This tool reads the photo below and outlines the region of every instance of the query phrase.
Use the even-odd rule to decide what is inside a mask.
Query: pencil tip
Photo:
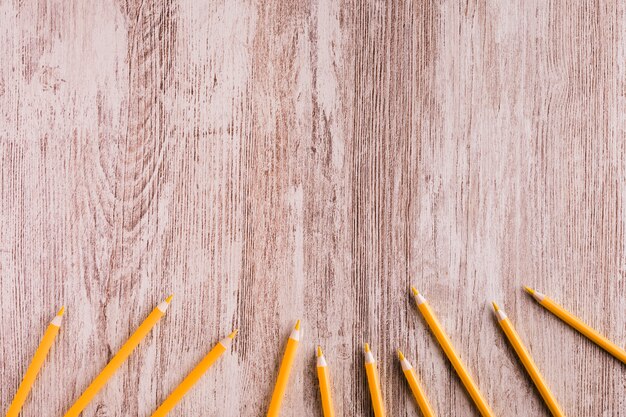
[[[365,352],[370,352],[370,347],[368,343],[366,343],[365,342],[364,347]]]
[[[228,338],[232,339],[231,340],[235,338],[235,337],[238,333],[238,329],[235,329],[232,333],[228,335]]]
[[[295,330],[300,330],[301,322],[301,320],[297,320],[296,324],[295,325]]]
[[[405,357],[402,352],[402,351],[398,349],[397,352],[399,360],[402,361],[406,358]]]
[[[165,302],[169,304],[173,298],[174,296],[174,294],[171,294],[170,296],[166,298]]]
[[[530,295],[534,295],[535,291],[535,290],[527,286],[524,286],[525,291],[529,293]]]
[[[62,306],[59,311],[58,310],[57,316],[63,316],[65,311],[65,306]]]
[[[419,293],[416,288],[412,286],[411,289],[412,294],[415,296],[417,296]]]
[[[499,309],[499,308],[495,301],[492,302],[494,310],[497,312]]]
[[[323,354],[321,346],[318,345],[317,348],[317,357],[321,357]]]

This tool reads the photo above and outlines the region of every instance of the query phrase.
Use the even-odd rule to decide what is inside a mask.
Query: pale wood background
[[[323,344],[330,362],[338,416],[372,416],[362,363],[362,343],[369,340],[378,358],[389,416],[419,416],[393,353],[399,346],[416,365],[439,416],[478,415],[407,294],[412,283],[426,294],[498,416],[548,416],[547,412],[497,326],[488,303],[494,298],[504,305],[569,416],[626,416],[626,368],[547,313],[520,290],[522,283],[538,287],[622,345],[626,345],[625,173],[626,131],[626,4],[618,1],[370,1],[133,1],[1,0],[0,5],[0,372],[0,413],[5,412],[46,325],[62,303],[68,308],[65,324],[24,409],[23,416],[61,416],[154,305],[172,291],[177,295],[169,312],[83,415],[88,416],[147,416],[217,340],[237,326],[242,330],[233,348],[170,415],[175,416],[263,416],[287,336],[296,318],[303,318],[305,334],[282,416],[321,416],[313,359],[314,345]]]

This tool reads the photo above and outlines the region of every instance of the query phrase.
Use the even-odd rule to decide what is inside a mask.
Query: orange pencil
[[[569,312],[545,295],[528,287],[524,287],[527,292],[532,295],[535,300],[542,306],[589,339],[619,360],[626,364],[626,351],[615,344],[578,318]]]
[[[400,350],[398,350],[398,357],[401,363],[401,367],[413,394],[424,417],[435,417],[435,414],[419,382],[413,367]]]
[[[316,365],[321,396],[323,413],[324,417],[335,417],[334,405],[333,405],[328,367],[325,357],[320,346],[317,347],[317,363]]]
[[[487,403],[467,369],[456,352],[450,340],[440,324],[425,297],[414,288],[412,290],[417,307],[436,338],[441,347],[448,358],[480,413],[484,417],[494,417],[495,415]]]
[[[516,353],[522,364],[528,373],[545,402],[554,417],[563,417],[565,416],[560,406],[552,393],[529,352],[524,345],[504,310],[500,309],[497,304],[493,302],[494,311],[498,319],[499,324]]]
[[[55,317],[50,323],[42,338],[33,358],[26,372],[15,396],[7,412],[7,417],[17,417],[19,414],[36,378],[59,331],[61,325],[64,312],[64,307],[62,307]]]
[[[172,295],[156,306],[153,310],[112,358],[109,362],[76,401],[66,413],[64,417],[78,417],[106,383],[126,360],[134,350],[166,312],[173,296]]]

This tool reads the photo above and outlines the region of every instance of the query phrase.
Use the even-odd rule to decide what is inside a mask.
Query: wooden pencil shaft
[[[332,400],[330,380],[329,374],[327,366],[318,366],[317,369],[318,381],[319,381],[323,413],[324,417],[335,417],[334,405]]]
[[[626,351],[616,345],[604,336],[575,316],[566,310],[561,306],[546,296],[540,303],[543,306],[566,323],[625,364],[626,364]]]
[[[541,374],[533,359],[520,338],[509,319],[498,320],[501,327],[507,338],[513,347],[524,367],[528,373],[547,406],[554,417],[563,417],[565,416],[559,405]]]
[[[385,417],[386,414],[383,402],[379,378],[377,368],[375,363],[369,363],[365,365],[367,379],[373,407],[375,416],[378,417]]]
[[[279,417],[280,409],[288,383],[289,378],[295,357],[296,352],[299,341],[292,338],[289,338],[281,364],[267,414],[267,417]]]
[[[483,397],[458,355],[455,351],[451,342],[443,330],[431,309],[427,301],[418,305],[418,308],[424,317],[431,330],[450,361],[477,408],[483,417],[494,417],[494,414]]]
[[[199,380],[213,365],[220,356],[227,350],[225,346],[220,343],[218,343],[185,378],[172,392],[166,399],[157,409],[152,415],[152,417],[162,417],[168,414],[175,406]]]
[[[152,328],[161,318],[165,313],[157,306],[131,336],[94,380],[66,413],[64,417],[77,417],[91,401],[102,388],[120,366],[125,362],[128,357],[145,337]]]
[[[18,416],[42,366],[55,339],[59,331],[59,327],[51,323],[47,328],[20,384],[12,402],[7,412],[6,417],[16,417]]]
[[[424,417],[435,417],[435,414],[419,382],[416,374],[413,369],[407,369],[403,371],[403,372],[413,394]]]

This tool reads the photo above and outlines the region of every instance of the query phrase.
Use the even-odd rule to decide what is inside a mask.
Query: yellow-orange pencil
[[[527,292],[532,295],[536,301],[567,324],[569,325],[622,362],[626,364],[626,351],[619,347],[595,330],[586,324],[580,319],[569,312],[545,295],[528,287],[524,287]]]
[[[547,385],[534,361],[516,331],[511,322],[504,311],[498,307],[494,301],[493,306],[498,319],[499,324],[516,352],[519,358],[545,402],[553,416],[558,417],[564,417],[564,414],[552,393]]]
[[[289,338],[280,367],[276,383],[267,413],[267,417],[278,417],[281,405],[288,382],[289,377],[293,364],[301,335],[300,328],[300,320],[298,320]]]
[[[386,414],[382,397],[380,382],[375,359],[371,351],[368,343],[366,343],[364,347],[365,353],[365,366],[368,384],[375,416],[378,417],[385,417]]]
[[[412,392],[424,417],[435,417],[435,414],[419,382],[416,374],[412,366],[399,349],[398,352],[398,357],[401,363],[403,372],[408,382]]]
[[[157,306],[130,337],[100,373],[66,413],[64,417],[77,417],[101,389],[115,372],[125,361],[133,351],[165,313],[173,296],[171,295]]]
[[[48,326],[44,334],[19,387],[9,408],[6,417],[16,417],[18,416],[27,397],[38,374],[59,331],[61,325],[65,308],[63,306]]]
[[[477,408],[483,417],[494,417],[494,414],[484,398],[458,355],[454,349],[452,344],[433,312],[425,298],[414,288],[411,288],[418,308],[451,363]]]
[[[168,397],[158,408],[152,415],[152,417],[162,417],[168,414],[174,407],[184,396],[212,366],[215,362],[231,345],[233,340],[237,333],[237,329],[227,337],[216,344],[215,346],[202,360],[172,392]]]
[[[335,413],[331,393],[330,381],[327,363],[320,346],[317,347],[317,373],[319,382],[322,404],[323,413],[324,417],[335,417]]]

